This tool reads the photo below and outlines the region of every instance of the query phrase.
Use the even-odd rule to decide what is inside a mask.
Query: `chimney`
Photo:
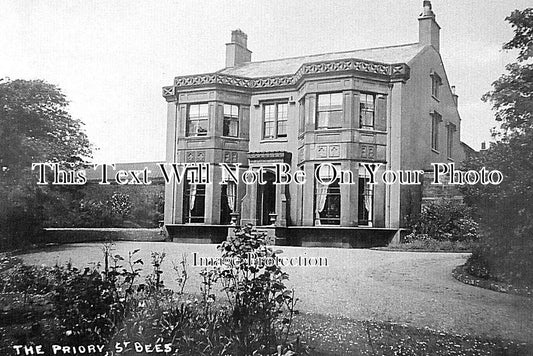
[[[456,108],[458,105],[458,95],[456,93],[456,88],[455,86],[451,86],[452,95]]]
[[[252,53],[247,47],[247,36],[244,32],[238,29],[231,32],[231,42],[226,44],[226,67],[234,67],[244,63],[250,62]]]
[[[423,11],[418,19],[419,23],[419,43],[426,45],[432,45],[439,52],[439,35],[440,27],[437,23],[435,19],[435,15],[432,9],[431,2],[428,0],[423,0]]]

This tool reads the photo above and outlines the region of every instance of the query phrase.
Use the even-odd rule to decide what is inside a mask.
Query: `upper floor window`
[[[454,134],[456,130],[456,126],[452,123],[449,123],[447,129],[447,156],[448,158],[452,158],[453,150],[453,144]]]
[[[360,124],[360,128],[373,129],[375,124],[375,95],[372,94],[362,93],[360,95],[360,109],[359,114]]]
[[[207,135],[209,118],[208,115],[208,104],[207,103],[203,104],[190,104],[188,108],[187,123],[187,136],[203,136]]]
[[[305,118],[305,98],[302,98],[299,102],[299,133],[301,133],[305,132],[305,123],[306,125]]]
[[[432,95],[433,97],[438,99],[440,94],[440,86],[442,85],[442,81],[439,75],[435,73],[433,73],[431,74],[432,82]]]
[[[338,128],[342,127],[342,118],[343,114],[342,107],[342,93],[330,93],[326,94],[319,94],[317,102],[317,112],[316,129],[325,129]]]
[[[239,132],[239,107],[236,105],[224,104],[223,132],[223,136],[238,137]]]
[[[439,147],[438,143],[439,141],[439,129],[440,123],[442,120],[442,116],[436,112],[432,112],[431,117],[432,117],[431,132],[431,148],[434,150],[438,151]]]
[[[288,136],[287,135],[288,107],[288,103],[274,103],[272,104],[265,104],[263,108],[264,110],[263,135],[263,139],[274,139]]]

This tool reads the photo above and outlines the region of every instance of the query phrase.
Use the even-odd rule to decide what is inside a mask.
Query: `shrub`
[[[22,186],[5,187],[0,185],[0,250],[6,250],[20,248],[31,243],[36,242],[42,227],[43,217],[43,202],[45,198],[43,193],[40,189],[28,185]]]
[[[238,261],[238,263],[228,265],[218,274],[221,278],[231,306],[234,326],[239,342],[234,350],[235,354],[250,354],[254,351],[263,354],[270,354],[276,351],[278,346],[285,346],[289,335],[296,301],[291,290],[287,289],[284,283],[288,278],[288,274],[282,271],[278,264],[272,263],[280,251],[274,251],[266,245],[264,233],[260,235],[255,232],[250,224],[235,232],[235,237],[222,243],[219,247],[223,259],[231,261]]]
[[[56,336],[56,342],[68,345],[87,345],[93,343],[108,343],[117,330],[117,326],[123,320],[127,305],[127,301],[114,282],[102,277],[97,269],[86,268],[81,272],[72,266],[54,268],[55,285],[52,291],[51,299],[54,306],[54,317],[57,323]]]
[[[284,284],[288,277],[277,265],[266,263],[267,259],[275,259],[279,252],[266,247],[264,235],[257,234],[250,225],[236,231],[235,237],[219,246],[223,258],[234,262],[239,259],[239,264],[225,264],[201,271],[202,280],[199,299],[186,300],[183,290],[188,277],[185,258],[175,265],[177,293],[165,288],[162,265],[165,261],[165,253],[151,252],[151,272],[145,279],[145,283],[138,283],[143,262],[135,256],[139,250],[131,251],[126,258],[114,253],[114,246],[110,241],[103,246],[104,259],[102,271],[99,264],[93,267],[79,270],[71,265],[50,268],[19,265],[11,269],[8,278],[3,277],[2,290],[37,294],[41,294],[50,300],[51,309],[47,312],[51,322],[44,325],[42,336],[34,335],[28,342],[39,340],[42,344],[53,343],[67,345],[97,344],[114,345],[125,340],[130,341],[130,351],[136,341],[142,344],[159,344],[172,349],[172,355],[292,355],[294,350],[302,348],[298,338],[291,340],[291,330],[296,300]],[[215,290],[219,286],[226,292],[227,300],[217,300]]]
[[[109,206],[113,215],[123,220],[129,216],[131,212],[132,206],[129,194],[119,193],[114,193],[111,197],[108,203]]]
[[[433,239],[439,241],[473,241],[478,239],[478,225],[472,217],[472,210],[464,204],[451,200],[441,200],[423,207],[421,213],[409,224],[414,233],[410,238],[427,239]]]

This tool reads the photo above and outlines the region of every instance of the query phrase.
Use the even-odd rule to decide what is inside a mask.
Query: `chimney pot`
[[[241,45],[246,48],[247,46],[247,36],[242,30],[238,29],[231,32],[231,42],[240,44]]]

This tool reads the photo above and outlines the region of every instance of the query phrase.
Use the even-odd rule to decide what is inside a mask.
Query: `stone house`
[[[208,236],[214,241],[225,237],[232,219],[238,224],[252,223],[278,238],[278,242],[309,245],[348,246],[380,245],[397,236],[407,217],[419,211],[422,198],[422,184],[369,184],[370,176],[363,163],[379,163],[378,176],[386,170],[430,170],[432,162],[461,162],[465,155],[460,140],[461,120],[457,108],[457,96],[448,80],[439,51],[439,26],[429,1],[424,1],[422,12],[418,18],[420,40],[416,43],[254,62],[245,32],[234,30],[226,47],[226,67],[213,73],[175,77],[172,85],[163,88],[163,96],[168,103],[167,124],[167,163],[209,163],[210,184],[166,184],[165,223],[170,235],[185,242]],[[218,183],[227,175],[219,163],[240,164],[240,171],[263,169],[264,184]],[[292,172],[303,171],[307,178],[306,184],[274,184],[276,164],[286,163]],[[313,178],[319,167],[318,177],[328,178],[340,171],[351,172],[351,184],[339,184],[339,179],[324,185]]]

